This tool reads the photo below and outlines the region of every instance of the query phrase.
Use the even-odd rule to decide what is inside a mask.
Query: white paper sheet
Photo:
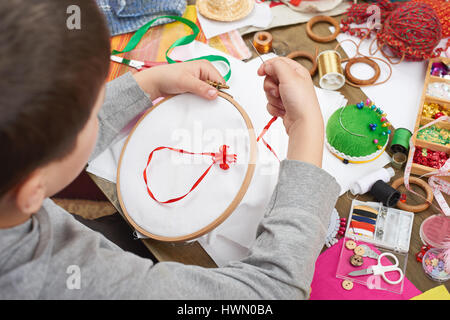
[[[272,19],[272,14],[268,4],[263,3],[256,3],[251,13],[246,17],[242,19],[236,21],[228,22],[224,22],[212,20],[207,18],[202,15],[197,11],[197,16],[199,20],[204,34],[207,39],[209,39],[215,36],[237,29],[248,26],[252,26],[260,28],[265,28],[271,23]]]

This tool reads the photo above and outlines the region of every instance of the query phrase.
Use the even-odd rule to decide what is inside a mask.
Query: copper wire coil
[[[319,83],[321,88],[329,90],[337,90],[341,88],[345,83],[345,77],[342,70],[341,61],[341,56],[337,51],[333,50],[325,50],[320,53],[317,58],[318,63],[319,79]]]
[[[260,32],[255,33],[253,40],[253,44],[258,52],[258,53],[263,54],[267,53],[272,50],[272,45],[273,39],[272,35],[268,32],[264,31],[260,31]]]

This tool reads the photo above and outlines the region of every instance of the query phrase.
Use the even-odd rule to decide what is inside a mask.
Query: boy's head
[[[0,163],[0,223],[6,210],[21,212],[28,215],[38,211],[44,198],[59,191],[72,181],[84,167],[95,143],[97,131],[97,113],[103,101],[104,83],[108,71],[110,50],[109,43],[109,33],[101,13],[94,0],[11,0],[0,2],[0,146],[1,150]],[[77,27],[73,21],[81,22]],[[72,11],[74,4],[78,10]]]

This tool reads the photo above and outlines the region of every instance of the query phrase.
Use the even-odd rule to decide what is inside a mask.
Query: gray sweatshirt
[[[257,238],[247,257],[240,261],[231,261],[227,267],[208,269],[196,266],[172,262],[162,262],[155,264],[151,261],[122,250],[102,235],[84,226],[51,200],[46,198],[41,209],[23,224],[7,229],[0,229],[0,299],[303,299],[308,298],[316,259],[323,246],[330,215],[339,194],[339,187],[334,178],[323,170],[310,164],[285,159],[281,163],[278,182],[257,233]],[[133,118],[151,105],[150,99],[139,87],[130,73],[108,83],[105,103],[100,113],[100,132],[96,149],[93,156],[97,155],[111,143],[119,131]]]

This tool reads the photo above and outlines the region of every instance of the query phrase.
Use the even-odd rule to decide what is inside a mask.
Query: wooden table
[[[142,240],[145,245],[159,261],[174,261],[206,267],[217,267],[215,263],[203,249],[198,242],[194,242],[183,244],[179,244],[165,243],[150,239]],[[430,209],[415,215],[408,258],[406,273],[407,278],[421,291],[425,291],[440,284],[429,279],[425,274],[420,263],[415,260],[415,254],[419,251],[422,244],[419,234],[419,228],[423,220],[436,213],[436,209]],[[289,51],[300,50],[307,51],[314,55],[316,46],[321,51],[334,48],[338,43],[335,41],[324,44],[314,42],[307,37],[306,32],[305,24],[277,28],[270,30],[273,36],[275,41],[283,41],[288,47]],[[90,175],[94,181],[105,194],[106,196],[122,215],[116,192],[116,188],[115,184],[94,175]],[[355,103],[361,101],[365,101],[366,97],[360,89],[346,85],[339,91],[348,99],[349,103]],[[337,200],[336,208],[341,217],[348,217],[351,204],[351,197],[345,194]],[[327,24],[319,23],[314,27],[314,31],[321,35],[325,35],[329,33]],[[368,195],[358,196],[358,200],[367,201],[375,201],[372,197]],[[253,38],[253,34],[245,35],[243,40],[248,41]],[[403,171],[397,170],[395,178],[403,176]],[[313,79],[316,86],[319,86],[318,81],[318,74]],[[304,65],[309,68],[311,62],[303,60]],[[347,55],[340,49],[338,50],[344,58]],[[450,281],[447,281],[446,286],[450,292]],[[252,57],[256,57],[255,52]],[[413,202],[413,200],[407,200]]]

